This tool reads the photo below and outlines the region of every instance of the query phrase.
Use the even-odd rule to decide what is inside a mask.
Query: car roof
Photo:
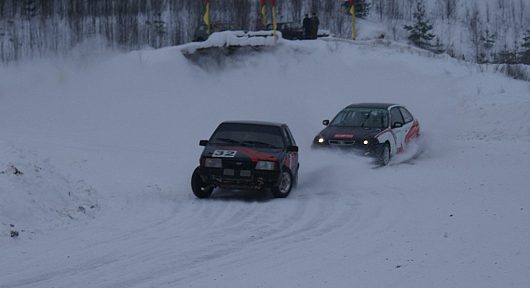
[[[284,123],[273,122],[261,121],[243,121],[239,120],[241,121],[225,121],[220,124],[246,124],[251,125],[270,126],[275,126],[277,127],[288,126]]]
[[[391,103],[355,103],[357,104],[352,104],[346,107],[347,108],[370,108],[383,109],[387,109],[392,106],[399,106],[399,105]]]

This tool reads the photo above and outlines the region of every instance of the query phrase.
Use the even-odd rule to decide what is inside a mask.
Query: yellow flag
[[[354,2],[351,7],[350,12],[352,16],[352,39],[355,40],[356,38],[356,24],[355,7]]]
[[[265,27],[267,23],[267,9],[266,0],[261,0],[261,18],[262,26]]]
[[[203,20],[205,24],[207,27],[207,33],[210,34],[210,20],[209,18],[210,4],[208,0],[206,0],[205,7],[205,12],[203,16]]]

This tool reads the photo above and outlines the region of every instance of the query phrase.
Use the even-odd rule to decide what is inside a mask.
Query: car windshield
[[[329,126],[344,127],[353,127],[376,128],[386,128],[388,125],[388,111],[384,109],[370,108],[346,108],[340,112],[332,121]]]
[[[240,146],[257,147],[279,149],[284,148],[284,143],[280,127],[263,125],[232,123],[224,123],[219,126],[210,140],[211,144],[219,145]]]

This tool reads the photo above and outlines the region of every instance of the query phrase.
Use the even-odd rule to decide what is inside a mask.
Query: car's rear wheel
[[[199,168],[198,166],[194,171],[192,177],[191,182],[192,190],[194,194],[197,198],[209,198],[211,195],[214,188],[214,187],[204,182],[200,175]]]
[[[383,166],[387,166],[390,161],[390,147],[387,142],[382,148],[379,157],[379,163]]]
[[[298,162],[298,166],[295,174],[292,181],[293,182],[292,187],[293,188],[297,188],[298,184],[299,166],[300,166]]]
[[[272,193],[275,198],[284,198],[288,196],[293,186],[294,180],[293,182],[293,177],[290,171],[286,170],[285,170],[281,172],[281,174],[279,182],[277,186],[272,188]]]

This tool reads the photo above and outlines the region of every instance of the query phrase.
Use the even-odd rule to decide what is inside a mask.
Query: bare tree
[[[402,19],[402,14],[400,8],[400,4],[399,6],[398,0],[387,0],[386,13],[387,16],[391,19]]]
[[[373,0],[374,8],[376,12],[379,17],[379,19],[383,19],[385,8],[385,0]]]
[[[472,44],[474,48],[476,62],[480,62],[480,50],[481,46],[482,26],[481,22],[480,13],[476,3],[472,8],[469,19],[468,26],[470,33],[470,39]]]
[[[250,11],[250,2],[248,1],[237,1],[233,10],[235,14],[238,17],[235,17],[235,22],[239,27],[243,27],[248,28],[250,25],[250,21],[249,16],[251,12]]]
[[[448,21],[450,20],[454,20],[456,18],[457,4],[457,0],[443,0],[444,4],[444,8],[445,16]]]

